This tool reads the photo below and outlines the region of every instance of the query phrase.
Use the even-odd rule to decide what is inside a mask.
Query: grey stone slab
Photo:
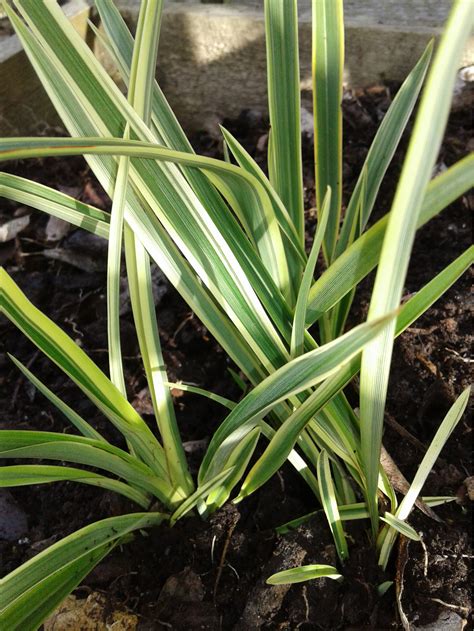
[[[344,9],[345,19],[352,23],[379,24],[404,26],[441,27],[445,21],[453,4],[453,0],[344,0]],[[224,0],[225,4],[239,7],[246,6],[263,11],[264,0]],[[301,14],[307,14],[311,9],[312,0],[298,0],[298,6]]]
[[[195,128],[212,123],[212,119],[237,115],[242,108],[266,109],[266,67],[263,12],[260,6],[246,6],[242,1],[229,4],[211,5],[196,4],[185,6],[169,2],[163,20],[158,65],[158,76],[162,87],[178,117],[187,128]],[[401,2],[389,0],[346,0],[346,46],[345,81],[348,86],[362,87],[384,80],[402,81],[420,57],[429,40],[440,36],[443,22],[449,10],[450,2],[445,0],[416,0]],[[302,3],[300,19],[300,43],[301,85],[304,92],[311,89],[311,12]],[[460,68],[474,62],[474,43],[472,38],[460,62]]]
[[[237,115],[244,108],[266,110],[266,69],[263,8],[263,0],[228,0],[224,3],[203,3],[198,0],[182,0],[165,3],[156,76],[177,115],[188,131],[213,125],[213,121]],[[429,40],[439,37],[453,0],[345,0],[345,25],[346,47],[345,81],[347,86],[362,87],[385,80],[402,81],[417,61]],[[29,65],[16,37],[0,38],[0,135],[31,134],[42,124],[57,124],[58,120],[48,99]],[[300,40],[301,84],[305,105],[310,108],[311,68],[311,21],[310,0],[300,0]],[[85,36],[89,11],[88,0],[70,0],[65,7],[80,32]],[[137,20],[140,0],[115,0],[133,32]],[[474,41],[472,37],[460,61],[460,68],[474,64]],[[117,81],[119,75],[95,42],[95,51]]]

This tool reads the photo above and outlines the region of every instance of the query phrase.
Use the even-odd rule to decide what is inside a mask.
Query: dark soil
[[[0,17],[0,37],[5,37],[13,34],[13,31],[7,18],[4,18]]]
[[[423,534],[424,544],[402,542],[386,574],[380,572],[361,521],[347,528],[353,541],[343,583],[321,580],[288,587],[267,587],[263,581],[273,572],[302,563],[338,563],[331,537],[322,514],[285,536],[276,535],[275,527],[317,508],[312,496],[289,466],[238,507],[226,506],[206,523],[195,517],[180,521],[172,530],[163,525],[111,554],[75,593],[82,597],[92,590],[103,592],[113,607],[127,608],[139,616],[139,629],[240,629],[400,629],[401,625],[393,586],[379,599],[376,586],[396,576],[398,590],[402,586],[401,606],[408,620],[419,627],[439,628],[444,615],[469,629],[471,540],[470,531],[471,509],[463,482],[472,473],[470,457],[471,429],[466,418],[457,426],[426,484],[426,495],[457,494],[460,500],[435,510],[442,520],[439,524],[416,510],[410,521]],[[384,445],[409,481],[413,476],[424,450],[450,405],[470,381],[469,349],[472,338],[470,326],[469,279],[467,274],[396,342],[388,401]],[[76,230],[54,236],[44,214],[33,212],[29,224],[16,239],[0,246],[0,261],[35,304],[77,340],[102,369],[107,369],[104,244]],[[0,498],[0,505],[12,514],[10,530],[0,530],[1,574],[5,574],[59,538],[95,520],[137,509],[112,493],[70,483],[49,486],[24,487]],[[0,321],[0,428],[65,431],[66,422],[19,374],[5,353],[13,353],[108,437],[120,444],[121,438],[77,390],[3,317]],[[240,393],[227,370],[230,364],[223,351],[156,269],[157,313],[170,380],[183,379],[235,400]],[[470,245],[469,200],[465,195],[419,231],[404,293],[412,294]],[[344,104],[344,133],[345,137],[344,190],[347,200],[391,94],[387,86],[345,96]],[[83,160],[76,158],[65,160],[46,159],[8,165],[10,170],[66,191],[82,200],[107,209],[109,202]],[[194,395],[175,391],[176,410],[195,473],[206,442],[226,413],[219,405]],[[126,356],[126,378],[131,401],[150,423],[154,423],[129,308],[123,303],[123,349]],[[237,120],[223,123],[238,137],[264,167],[268,121],[256,112],[244,112]],[[449,166],[472,149],[470,115],[465,110],[452,114],[438,166]],[[305,168],[308,244],[315,225],[311,138],[305,138]],[[374,219],[388,211],[403,159],[404,142],[380,193]],[[360,285],[349,323],[360,322],[366,315],[373,275]],[[208,132],[193,139],[198,152],[221,156],[221,143]],[[23,216],[31,211],[3,200],[0,206],[0,219]],[[354,398],[357,384],[352,384],[347,394]],[[408,431],[404,436],[396,424]]]

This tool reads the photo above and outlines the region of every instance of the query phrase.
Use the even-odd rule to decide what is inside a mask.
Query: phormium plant
[[[63,331],[32,305],[3,268],[0,272],[0,310],[69,377],[123,435],[128,449],[112,445],[13,356],[13,363],[73,424],[76,434],[7,430],[0,433],[0,458],[63,461],[67,466],[39,464],[6,465],[0,469],[0,485],[13,486],[70,480],[111,489],[134,501],[143,511],[93,523],[50,547],[1,580],[0,617],[3,629],[33,630],[107,553],[133,531],[168,521],[170,525],[193,510],[205,517],[227,501],[238,484],[240,489],[232,501],[240,501],[267,481],[287,459],[296,467],[327,515],[341,563],[340,571],[324,565],[293,568],[269,578],[269,582],[293,582],[321,576],[339,577],[349,552],[343,521],[366,518],[384,568],[397,534],[418,538],[406,521],[440,450],[465,409],[468,391],[459,397],[441,425],[401,504],[380,462],[385,401],[394,339],[450,287],[472,261],[472,247],[400,306],[415,231],[473,185],[474,161],[471,155],[430,181],[446,123],[459,57],[470,30],[472,15],[469,2],[456,1],[430,69],[433,44],[429,45],[398,92],[377,133],[349,203],[342,214],[341,190],[342,168],[341,98],[344,55],[342,0],[313,0],[313,55],[316,188],[319,220],[310,254],[305,253],[300,115],[297,1],[265,0],[270,124],[268,178],[230,132],[222,130],[228,161],[196,156],[154,79],[162,6],[161,0],[145,0],[141,6],[135,41],[111,0],[95,0],[104,30],[98,36],[120,70],[128,91],[124,97],[53,0],[13,0],[2,4],[71,138],[7,138],[0,140],[0,161],[46,156],[83,155],[113,202],[110,214],[33,181],[0,172],[0,195],[63,219],[109,240],[107,282],[109,377]],[[196,480],[190,475],[172,403],[161,350],[151,286],[150,259],[154,261],[247,378],[252,387],[239,403],[218,399],[231,410],[210,440]],[[151,430],[127,400],[119,333],[119,285],[122,245],[140,350],[156,417],[157,433]],[[391,212],[367,228],[380,186],[428,74]],[[377,266],[377,273],[367,321],[344,333],[347,315],[358,283]],[[360,400],[358,414],[349,404],[343,389],[360,371]],[[322,247],[326,270],[314,281],[315,264]],[[262,454],[247,469],[259,439],[267,442]],[[452,498],[422,498],[426,508]],[[307,330],[318,323],[314,336]]]

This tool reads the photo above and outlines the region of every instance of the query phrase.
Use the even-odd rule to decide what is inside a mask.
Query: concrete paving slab
[[[227,0],[223,3],[204,3],[197,0],[182,0],[165,3],[157,68],[157,77],[177,116],[188,130],[212,126],[216,120],[237,115],[244,108],[266,110],[266,73],[263,0]],[[345,80],[347,86],[362,87],[385,80],[402,81],[416,62],[430,39],[439,37],[453,0],[345,0],[346,54]],[[0,135],[31,134],[41,125],[55,125],[58,119],[26,58],[16,37],[0,37]],[[311,68],[311,0],[299,0],[301,83],[305,105],[310,108]],[[64,6],[79,31],[86,37],[90,0],[71,0]],[[133,31],[137,20],[140,0],[115,0]],[[474,39],[470,39],[460,62],[460,68],[474,64]],[[96,52],[100,54],[100,47],[94,42]],[[474,5],[474,0],[463,0]]]
[[[163,19],[158,65],[158,76],[163,89],[178,117],[187,128],[202,127],[205,123],[212,124],[213,117],[236,116],[242,108],[266,110],[266,69],[263,10],[261,0],[232,1],[228,4],[193,4],[184,6],[179,3],[169,3]],[[345,81],[347,86],[362,87],[385,80],[402,81],[413,67],[431,38],[439,38],[452,0],[345,0],[345,22],[346,50]],[[300,5],[300,46],[301,84],[303,92],[311,89],[311,13],[309,0],[301,0]],[[474,40],[471,39],[460,61],[460,68],[474,63]],[[128,8],[129,21],[133,22],[133,9]]]

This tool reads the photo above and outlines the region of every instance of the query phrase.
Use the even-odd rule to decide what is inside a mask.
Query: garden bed
[[[290,587],[265,585],[264,579],[274,572],[304,562],[337,564],[336,552],[323,513],[284,537],[276,534],[275,527],[318,508],[312,495],[288,464],[259,491],[237,506],[227,505],[206,523],[194,517],[179,522],[173,529],[162,526],[135,540],[106,558],[75,593],[81,600],[98,591],[106,603],[100,614],[104,630],[115,609],[127,610],[138,617],[138,629],[333,629],[402,629],[394,586],[379,600],[376,587],[396,574],[402,608],[408,620],[418,628],[434,623],[461,629],[469,616],[470,522],[471,510],[463,481],[472,474],[470,459],[471,429],[463,419],[451,437],[427,482],[425,494],[457,494],[460,500],[435,510],[443,521],[436,523],[417,511],[410,521],[423,534],[424,544],[401,542],[385,575],[379,571],[362,521],[348,527],[352,550],[340,584],[324,579]],[[468,303],[469,279],[467,273],[421,318],[397,339],[392,367],[384,445],[409,481],[423,452],[450,405],[470,381],[470,313]],[[100,367],[107,370],[107,346],[105,286],[106,242],[48,220],[47,216],[34,212],[16,239],[0,244],[0,262],[35,304],[76,339]],[[0,520],[2,574],[9,571],[61,537],[93,521],[137,509],[131,503],[110,493],[71,483],[24,488],[1,496],[6,508]],[[68,424],[21,376],[5,355],[10,351],[92,423],[112,441],[121,438],[77,390],[3,317],[0,321],[0,406],[4,411],[1,428],[64,431]],[[188,381],[235,400],[240,392],[229,373],[227,357],[158,270],[154,271],[158,319],[170,381]],[[405,289],[407,295],[415,292],[470,244],[469,201],[465,195],[419,231]],[[390,88],[381,86],[364,92],[346,94],[344,101],[344,184],[346,196],[352,189],[381,118],[390,101]],[[8,165],[9,170],[63,190],[96,206],[109,208],[107,199],[82,158],[50,159]],[[226,412],[208,399],[173,390],[179,423],[195,474],[207,440]],[[152,425],[154,421],[124,288],[122,335],[129,399]],[[238,119],[224,123],[264,167],[268,122],[257,112],[244,112]],[[469,152],[470,111],[452,113],[438,166],[442,170]],[[308,245],[312,238],[315,224],[311,137],[304,142]],[[378,199],[374,219],[388,211],[403,157],[403,148],[393,162]],[[373,274],[359,288],[350,324],[360,322],[366,315]],[[220,141],[204,132],[193,139],[198,152],[214,156],[221,155]],[[26,216],[31,212],[3,200],[0,207],[2,221]],[[347,388],[349,398],[357,385]]]

